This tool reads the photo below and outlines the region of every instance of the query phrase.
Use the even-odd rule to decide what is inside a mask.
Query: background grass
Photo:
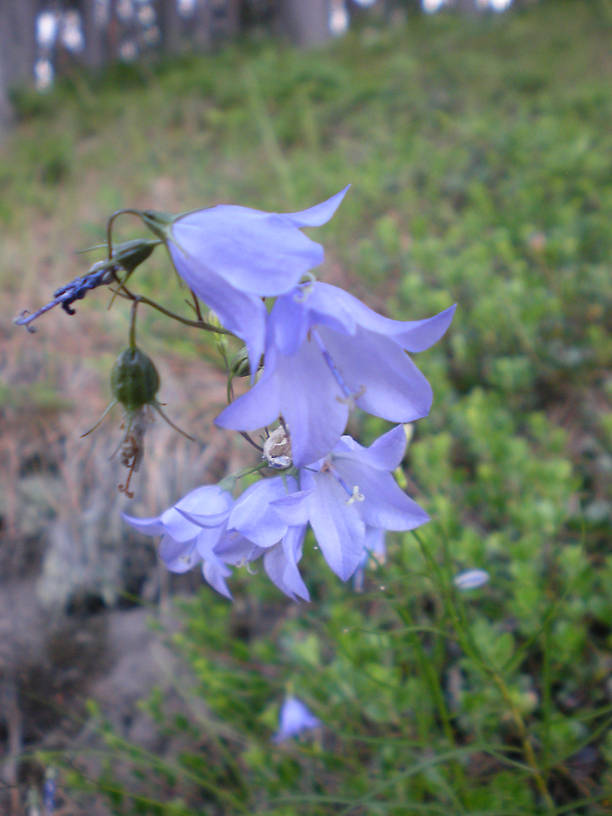
[[[411,19],[409,26],[363,29],[316,53],[301,54],[272,43],[242,43],[215,55],[165,65],[121,67],[95,83],[75,74],[48,95],[20,98],[21,124],[0,158],[3,310],[9,365],[3,369],[2,412],[8,419],[28,404],[32,424],[66,409],[49,396],[57,386],[86,426],[81,406],[102,401],[92,385],[78,394],[56,359],[59,352],[77,366],[84,346],[96,378],[124,341],[127,308],[104,312],[103,298],[90,297],[75,319],[49,315],[35,340],[5,327],[22,306],[34,306],[86,266],[71,250],[101,241],[107,214],[122,205],[181,211],[226,201],[278,211],[306,207],[352,182],[352,189],[332,223],[316,231],[328,254],[319,277],[344,285],[372,306],[400,319],[419,319],[458,301],[459,309],[447,339],[416,359],[436,392],[431,417],[418,423],[407,458],[406,487],[434,517],[417,542],[412,535],[390,537],[387,564],[371,566],[360,594],[332,577],[313,546],[307,547],[303,571],[314,597],[311,605],[288,604],[262,576],[239,575],[231,607],[207,588],[184,608],[187,629],[174,641],[193,671],[179,714],[156,696],[147,705],[173,749],[162,762],[105,731],[111,759],[98,784],[106,787],[114,813],[417,814],[604,814],[612,802],[610,770],[612,564],[609,553],[611,393],[609,332],[612,181],[611,4],[567,2],[476,20],[443,15]],[[190,372],[213,353],[205,341],[149,313],[140,327],[141,344],[171,373],[186,358]],[[286,684],[327,724],[313,739],[276,748],[269,743]],[[160,252],[137,275],[141,290],[180,310],[184,298]],[[490,585],[467,595],[453,590],[452,575],[474,565],[490,572]],[[178,496],[178,482],[160,485],[147,495],[149,515]],[[381,420],[357,416],[351,428],[368,442],[385,428]],[[130,760],[132,782],[115,779],[117,753]],[[126,218],[125,237],[137,234]]]

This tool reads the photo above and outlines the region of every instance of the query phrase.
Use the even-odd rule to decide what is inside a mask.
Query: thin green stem
[[[463,605],[455,603],[455,597],[438,564],[417,532],[412,531],[418,543],[424,558],[438,581],[440,590],[461,645],[465,652],[474,662],[479,669],[490,676],[509,710],[520,740],[525,758],[538,790],[546,806],[548,812],[554,812],[555,804],[547,788],[545,779],[537,760],[524,719],[513,699],[501,673],[483,658],[481,651],[470,635],[469,626]],[[449,555],[445,549],[446,560]]]
[[[136,324],[137,308],[140,301],[140,297],[136,297],[132,303],[130,319],[129,338],[129,345],[131,349],[136,349]]]
[[[118,210],[111,214],[107,221],[107,245],[108,259],[112,260],[112,229],[115,219],[122,214],[132,214],[142,219],[142,215],[140,211],[132,208],[124,208]]]
[[[411,643],[414,649],[421,674],[430,691],[446,739],[450,746],[455,746],[455,737],[450,715],[444,697],[437,673],[425,653],[420,639],[416,631],[416,624],[408,608],[397,606],[397,613],[405,625]],[[463,790],[465,780],[463,770],[459,762],[452,762],[453,770],[458,790]]]
[[[172,312],[154,301],[143,295],[135,295],[127,288],[123,282],[117,280],[118,289],[111,288],[113,294],[133,301],[137,299],[142,303],[147,305],[159,311],[165,315],[185,325],[213,332],[220,334],[231,335],[230,331],[201,320],[191,320]]]

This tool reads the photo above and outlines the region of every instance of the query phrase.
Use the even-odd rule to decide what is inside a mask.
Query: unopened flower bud
[[[111,371],[111,387],[114,398],[129,412],[135,411],[146,405],[155,403],[157,392],[160,386],[160,379],[156,367],[150,358],[136,347],[128,347],[121,352]]]
[[[248,350],[245,345],[233,356],[230,362],[230,372],[232,376],[244,377],[249,376],[251,372],[248,356]]]
[[[148,258],[158,244],[158,241],[150,240],[136,239],[113,245],[112,261],[123,268],[126,272],[130,273]]]

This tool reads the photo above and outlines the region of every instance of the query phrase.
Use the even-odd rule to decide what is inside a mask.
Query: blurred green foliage
[[[612,467],[609,363],[612,345],[604,320],[611,307],[612,121],[610,15],[603,3],[565,3],[483,18],[411,17],[409,27],[358,30],[324,51],[300,54],[272,43],[240,45],[204,59],[189,58],[158,68],[122,68],[93,84],[75,75],[47,97],[21,98],[22,135],[0,167],[0,182],[6,190],[0,216],[9,227],[23,224],[23,211],[48,213],[73,202],[83,178],[100,224],[110,210],[149,199],[155,177],[171,178],[184,211],[225,200],[266,209],[298,209],[333,193],[350,181],[355,185],[331,224],[316,233],[327,248],[329,276],[342,267],[355,294],[397,318],[421,318],[458,301],[460,307],[447,339],[417,360],[435,388],[432,416],[419,423],[408,456],[408,489],[434,517],[421,536],[390,537],[387,562],[367,571],[363,594],[332,577],[311,543],[302,568],[313,594],[312,605],[290,605],[261,575],[237,577],[233,606],[206,590],[184,606],[186,629],[174,639],[195,678],[178,716],[158,694],[145,705],[164,735],[184,746],[168,760],[155,759],[106,730],[109,770],[98,782],[118,814],[355,814],[391,816],[410,814],[604,814],[611,806],[612,557],[606,550],[611,504],[606,488]],[[319,733],[281,746],[269,742],[287,686],[327,725]],[[138,283],[179,308],[184,294],[167,286],[167,266],[161,262]],[[451,576],[468,567],[485,568],[492,578],[486,588],[459,593]],[[379,420],[357,416],[352,429],[370,440],[385,428]],[[118,753],[135,771],[130,790],[113,781]],[[202,351],[162,328],[157,334],[194,358]],[[94,220],[84,226],[84,242],[101,237]],[[30,183],[34,154],[38,183]]]

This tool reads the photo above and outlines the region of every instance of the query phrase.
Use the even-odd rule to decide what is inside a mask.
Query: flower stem
[[[546,782],[538,763],[523,716],[513,700],[507,685],[499,671],[484,659],[481,650],[470,635],[468,622],[462,604],[456,604],[454,595],[447,579],[440,566],[430,553],[425,543],[414,529],[412,533],[419,545],[423,558],[436,579],[444,601],[447,614],[452,622],[459,642],[464,651],[474,662],[482,672],[490,676],[507,706],[520,739],[524,755],[536,785],[548,812],[554,813],[556,809],[554,802],[546,786]],[[448,553],[445,546],[445,564],[448,572]]]
[[[157,310],[169,317],[185,325],[221,334],[229,335],[231,332],[221,327],[215,326],[203,320],[191,320],[174,313],[152,300],[143,295],[134,295],[121,281],[117,281],[118,289],[110,288],[114,294],[133,301],[136,300]]]

